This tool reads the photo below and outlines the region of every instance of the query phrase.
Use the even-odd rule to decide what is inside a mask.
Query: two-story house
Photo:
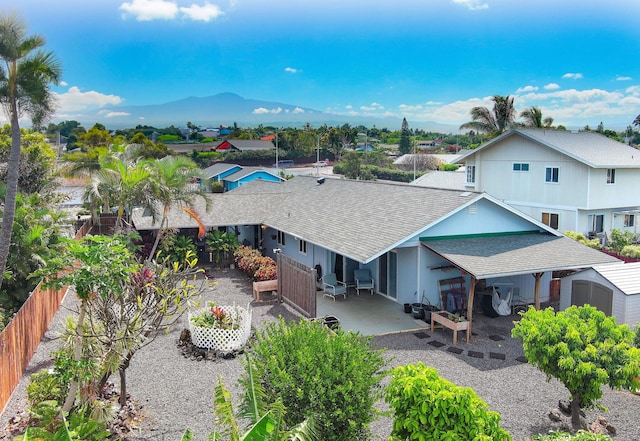
[[[594,132],[578,132],[520,128],[509,131],[458,158],[456,162],[466,166],[466,188],[487,193],[549,226],[561,231],[577,231],[603,240],[613,227],[637,233],[637,217],[640,212],[640,195],[637,190],[640,186],[640,151]]]

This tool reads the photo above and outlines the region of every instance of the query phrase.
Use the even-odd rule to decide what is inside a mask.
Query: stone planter
[[[200,348],[228,351],[239,350],[247,343],[251,333],[251,328],[252,312],[249,306],[245,308],[234,306],[220,306],[225,312],[231,316],[234,324],[238,324],[232,329],[208,328],[194,325],[191,320],[192,315],[189,313],[189,328],[191,335],[192,343],[196,346]]]

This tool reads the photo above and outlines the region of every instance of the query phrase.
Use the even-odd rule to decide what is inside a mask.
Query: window
[[[307,251],[307,244],[305,240],[300,239],[298,242],[299,242],[299,252],[306,255]]]
[[[281,231],[278,231],[277,241],[279,245],[284,247],[285,245],[285,233]]]
[[[513,166],[513,171],[528,172],[529,170],[529,163],[514,163]]]
[[[555,229],[558,229],[558,214],[551,213],[547,213],[543,212],[542,215],[542,223]]]
[[[467,165],[466,168],[466,183],[469,184],[475,184],[475,173],[476,169],[475,165]]]
[[[633,227],[635,219],[633,218],[636,216],[627,214],[624,217],[624,227]]]
[[[605,230],[603,230],[604,219],[604,215],[600,214],[595,214],[597,215],[589,215],[588,218],[588,226],[589,232],[591,232],[595,234],[597,233],[601,233]]]
[[[615,182],[615,169],[607,169],[607,176],[606,180],[607,184],[614,184]]]
[[[559,168],[555,167],[547,167],[546,170],[545,182],[550,183],[558,183],[559,181]]]

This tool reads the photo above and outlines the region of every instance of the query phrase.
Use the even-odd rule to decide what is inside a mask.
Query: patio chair
[[[370,274],[370,271],[367,269],[358,269],[354,271],[354,277],[356,284],[356,291],[359,296],[359,290],[369,290],[371,295],[375,294],[374,293],[374,281]]]
[[[342,295],[346,299],[347,292],[347,288],[345,283],[337,280],[335,273],[330,273],[325,275],[324,275],[322,279],[323,283],[323,296],[331,297],[335,301],[336,296]]]

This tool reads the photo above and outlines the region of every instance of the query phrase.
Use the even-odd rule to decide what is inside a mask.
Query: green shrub
[[[620,253],[621,256],[635,258],[640,258],[640,246],[638,245],[628,245],[623,247]]]
[[[578,242],[588,246],[595,249],[601,249],[601,245],[599,239],[595,238],[590,240],[581,233],[570,231],[564,231],[563,234],[572,239]]]
[[[636,236],[630,231],[613,228],[611,231],[610,240],[609,242],[611,247],[616,252],[620,253],[624,247],[632,244]]]
[[[282,318],[276,323],[271,323],[257,334],[252,354],[256,377],[262,382],[266,404],[274,403],[279,399],[286,408],[285,423],[290,428],[310,417],[316,421],[320,439],[327,441],[369,440],[369,425],[376,415],[375,404],[381,396],[382,391],[380,383],[384,375],[382,351],[371,349],[370,338],[355,333],[338,330],[334,333],[320,323],[303,320],[297,323],[286,323]]]
[[[457,171],[460,166],[459,164],[452,164],[446,163],[442,165],[440,169],[443,171]]]
[[[488,406],[472,389],[458,386],[439,376],[435,369],[426,367],[422,362],[394,368],[391,373],[392,377],[386,393],[386,400],[395,415],[390,440],[412,440],[437,441],[446,439],[455,440],[496,441],[511,440],[510,434],[500,427],[500,414],[489,410]]]
[[[581,430],[573,434],[562,432],[552,431],[547,434],[541,435],[535,435],[533,438],[534,441],[598,441],[613,440],[609,436],[602,434],[598,434],[582,430]]]
[[[68,388],[68,383],[53,371],[43,370],[31,375],[29,384],[27,387],[27,396],[30,406],[35,407],[40,403],[46,401],[55,401],[60,404],[64,403]]]

